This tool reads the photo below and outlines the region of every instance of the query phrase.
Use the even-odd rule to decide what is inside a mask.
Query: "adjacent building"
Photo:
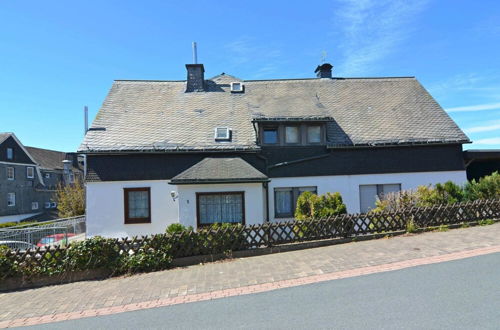
[[[316,67],[316,78],[260,80],[243,80],[224,73],[205,80],[203,64],[187,64],[187,81],[154,81],[116,80],[78,150],[87,156],[87,234],[119,237],[163,232],[170,223],[179,223],[197,228],[216,222],[251,224],[292,219],[297,198],[304,190],[317,193],[340,192],[350,213],[365,212],[372,208],[377,197],[388,192],[451,180],[460,184],[467,180],[461,146],[470,140],[414,77],[348,78],[332,77],[332,66],[326,63]]]
[[[76,176],[82,176],[81,166],[75,154],[24,146],[13,133],[0,133],[0,223],[4,222],[17,221],[33,217],[44,219],[57,216],[56,209],[57,205],[54,196],[56,188],[59,183],[66,184],[74,182]]]

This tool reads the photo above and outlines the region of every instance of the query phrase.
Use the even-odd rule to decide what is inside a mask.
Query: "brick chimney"
[[[318,78],[332,78],[332,70],[333,66],[332,65],[328,63],[324,63],[324,64],[318,66],[315,70],[315,72]]]
[[[204,72],[204,68],[203,64],[186,64],[187,74],[187,83],[186,92],[201,92],[205,91]]]

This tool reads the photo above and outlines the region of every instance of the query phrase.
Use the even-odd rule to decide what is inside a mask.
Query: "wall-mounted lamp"
[[[177,192],[175,191],[171,191],[170,194],[172,198],[173,202],[174,201],[179,197]]]

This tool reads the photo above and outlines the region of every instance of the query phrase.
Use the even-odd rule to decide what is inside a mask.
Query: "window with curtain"
[[[150,206],[151,208],[150,199],[150,188],[124,188],[125,208],[125,223],[150,223],[151,221]]]
[[[244,192],[228,192],[226,193],[197,193],[197,200],[198,222],[198,226],[209,225],[215,223],[238,223],[245,224],[244,213]]]
[[[300,127],[298,126],[286,126],[285,131],[285,142],[288,144],[296,144],[300,143]]]
[[[296,206],[298,197],[305,191],[309,191],[315,194],[317,193],[317,187],[313,186],[306,187],[291,187],[275,188],[274,191],[275,201],[274,199],[275,209],[275,218],[290,218],[294,216]]]
[[[307,127],[307,139],[308,143],[321,143],[321,126],[317,125],[311,125]]]

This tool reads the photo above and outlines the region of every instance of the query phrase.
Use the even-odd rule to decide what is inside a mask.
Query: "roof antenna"
[[[197,43],[195,42],[192,43],[193,57],[193,63],[196,64],[197,64]]]
[[[84,134],[85,136],[88,130],[88,107],[86,106],[84,106]]]
[[[324,64],[326,62],[327,52],[324,50],[323,49],[321,58],[320,60],[321,64]]]

